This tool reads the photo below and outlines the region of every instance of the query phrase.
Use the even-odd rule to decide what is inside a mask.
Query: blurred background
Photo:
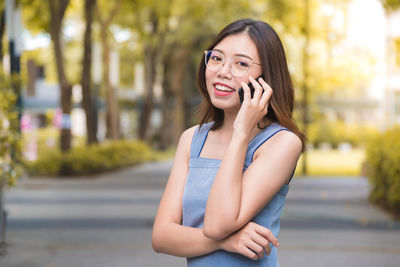
[[[20,177],[32,179],[93,176],[143,163],[168,160],[172,157],[179,137],[183,130],[198,123],[194,110],[201,100],[195,84],[196,72],[204,50],[220,30],[230,22],[242,18],[251,18],[265,20],[276,30],[284,44],[290,72],[295,86],[295,119],[300,128],[308,137],[307,149],[300,159],[296,172],[297,178],[368,177],[370,191],[365,197],[387,210],[394,218],[400,214],[400,130],[397,126],[400,122],[400,0],[304,0],[300,1],[278,0],[165,0],[0,0],[0,183],[2,190],[18,184]],[[0,220],[4,229],[6,215],[4,210]],[[0,206],[3,211],[4,201],[0,201]]]
[[[366,142],[374,135],[392,127],[400,121],[400,21],[397,1],[366,1],[334,0],[282,1],[127,1],[45,1],[22,0],[18,1],[2,1],[1,48],[1,69],[3,84],[14,89],[21,136],[22,160],[32,167],[27,171],[52,172],[43,166],[31,166],[34,161],[42,161],[49,151],[64,154],[72,148],[114,140],[141,140],[156,150],[165,150],[175,145],[183,130],[199,121],[193,116],[195,108],[201,100],[195,85],[195,75],[204,50],[219,30],[229,22],[240,18],[249,17],[267,21],[276,29],[285,46],[291,74],[296,87],[296,121],[308,137],[307,163],[300,162],[298,171],[308,174],[360,174]],[[64,174],[62,167],[54,173]]]

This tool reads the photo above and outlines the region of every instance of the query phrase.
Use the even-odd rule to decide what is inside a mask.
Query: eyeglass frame
[[[247,56],[239,55],[232,57],[229,62],[229,67],[230,65],[229,71],[232,75],[239,78],[245,76],[246,74],[250,69],[250,68],[253,64],[257,65],[262,66],[262,64],[256,62],[251,58]],[[248,68],[244,73],[244,74],[240,76],[232,74],[232,59],[235,57],[244,57],[250,60],[251,62],[248,67]],[[217,70],[213,70],[208,67],[207,58],[207,54],[214,51],[219,53],[222,54],[223,58],[223,62],[220,68],[221,69],[224,65],[226,63],[225,60],[225,55],[221,52],[217,50],[213,50],[213,49],[211,50],[205,50],[204,53],[204,60],[206,68],[208,68],[212,71],[219,71]]]

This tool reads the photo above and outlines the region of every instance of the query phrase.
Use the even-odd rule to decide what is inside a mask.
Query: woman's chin
[[[226,112],[238,112],[238,111],[240,108],[240,102],[234,103],[230,101],[216,99],[212,99],[212,104],[217,108],[225,111]]]

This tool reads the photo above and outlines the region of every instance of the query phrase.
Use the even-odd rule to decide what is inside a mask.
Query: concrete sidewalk
[[[307,178],[297,177],[292,183],[282,218],[280,238],[281,245],[279,256],[281,266],[385,266],[399,266],[400,258],[400,223],[393,220],[390,216],[367,201],[369,189],[367,180],[363,178],[346,177],[328,178]]]
[[[172,266],[186,266],[185,259],[154,253],[151,247],[151,226],[171,166],[169,162],[153,163],[93,177],[86,177],[66,179],[24,179],[17,187],[6,192],[6,208],[9,213],[7,236],[7,255],[0,257],[0,267],[78,267]],[[302,266],[364,266],[399,266],[400,258],[400,224],[392,219],[385,213],[367,202],[368,184],[364,178],[309,178],[297,177],[292,181],[287,202],[282,217],[279,255],[281,267]]]

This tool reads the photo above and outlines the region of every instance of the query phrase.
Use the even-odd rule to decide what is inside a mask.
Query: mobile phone
[[[238,89],[238,93],[239,97],[241,103],[243,103],[244,99],[244,91],[242,87]],[[248,85],[250,89],[251,97],[252,98],[253,98],[255,90],[251,82],[249,82]],[[263,76],[261,75],[255,79],[258,83],[258,79]]]

